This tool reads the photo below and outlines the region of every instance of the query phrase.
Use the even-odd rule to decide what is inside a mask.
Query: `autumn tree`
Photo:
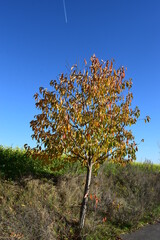
[[[113,67],[113,61],[100,61],[94,54],[91,58],[91,63],[89,67],[85,59],[85,65],[83,73],[74,65],[71,69],[69,75],[61,74],[58,80],[50,81],[50,86],[53,87],[53,92],[40,87],[40,94],[35,94],[36,107],[42,112],[35,116],[35,120],[29,122],[34,133],[31,137],[37,141],[37,146],[31,150],[26,144],[25,147],[36,159],[38,157],[44,159],[46,163],[50,160],[53,160],[65,153],[66,159],[70,162],[74,162],[79,161],[83,166],[87,168],[86,180],[80,213],[80,231],[84,226],[93,168],[98,169],[100,165],[105,161],[113,160],[122,164],[127,161],[132,161],[136,159],[137,144],[135,142],[130,126],[136,123],[140,115],[140,109],[136,106],[133,110],[131,106],[133,95],[131,91],[132,85],[132,79],[125,80],[125,68],[121,67],[116,70]],[[149,121],[148,115],[145,121]]]

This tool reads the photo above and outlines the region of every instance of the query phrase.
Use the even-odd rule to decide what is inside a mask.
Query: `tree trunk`
[[[79,228],[80,226],[80,232],[83,229],[85,221],[86,214],[87,210],[87,206],[89,194],[91,181],[92,169],[92,164],[90,160],[89,166],[87,168],[87,173],[85,186],[83,200],[81,205],[80,218],[80,223]]]

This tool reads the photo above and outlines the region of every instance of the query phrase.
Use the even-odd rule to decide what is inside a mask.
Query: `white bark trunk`
[[[85,187],[83,199],[81,206],[80,217],[80,232],[83,229],[85,221],[86,214],[87,210],[87,206],[89,194],[91,181],[92,169],[92,165],[91,162],[87,168],[87,173]]]

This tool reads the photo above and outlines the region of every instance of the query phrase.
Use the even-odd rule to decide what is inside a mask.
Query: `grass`
[[[76,239],[76,233],[79,217],[79,213],[85,180],[85,171],[78,163],[74,164],[66,163],[64,158],[61,160],[57,160],[50,166],[44,167],[42,163],[38,161],[34,161],[26,156],[25,151],[18,149],[4,148],[1,145],[0,150],[0,239],[44,240],[61,239],[67,240]],[[156,165],[149,163],[142,164],[136,163],[123,167],[119,165],[110,163],[105,163],[99,170],[97,174],[93,176],[89,200],[87,218],[83,235],[85,240],[98,239],[115,239],[121,234],[134,230],[147,223],[151,223],[160,218],[160,165]],[[62,164],[63,168],[59,168]]]

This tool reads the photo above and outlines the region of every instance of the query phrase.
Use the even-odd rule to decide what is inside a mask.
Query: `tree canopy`
[[[35,94],[36,107],[41,110],[41,114],[36,115],[34,120],[29,123],[34,133],[32,136],[37,142],[36,148],[32,149],[32,153],[35,157],[39,156],[47,161],[56,157],[60,157],[64,153],[69,161],[75,161],[79,160],[86,167],[89,157],[98,169],[99,164],[110,158],[119,162],[123,161],[126,156],[128,160],[136,159],[137,144],[135,143],[132,131],[127,128],[136,123],[140,115],[140,111],[137,106],[132,110],[131,105],[133,97],[131,90],[132,86],[132,79],[125,80],[125,67],[120,67],[117,71],[113,67],[113,60],[109,62],[99,61],[95,54],[91,58],[91,64],[89,67],[85,59],[85,67],[83,72],[79,71],[76,64],[72,67],[69,76],[61,74],[58,80],[51,81],[49,86],[53,87],[53,92],[40,87],[40,94]],[[146,120],[149,121],[148,115]]]

